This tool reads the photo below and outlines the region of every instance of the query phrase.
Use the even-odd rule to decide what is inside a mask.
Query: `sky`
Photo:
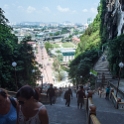
[[[87,23],[87,19],[90,18],[94,19],[97,13],[97,8],[99,4],[100,0],[0,0],[0,8],[2,8],[3,9],[5,13],[4,14],[7,19],[12,23],[27,22],[47,22],[45,23],[52,22],[56,22],[61,23],[67,21],[74,23],[83,23],[83,24]]]

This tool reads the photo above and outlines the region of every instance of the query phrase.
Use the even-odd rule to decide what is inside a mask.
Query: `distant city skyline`
[[[2,8],[3,9],[5,13],[4,14],[6,17],[10,22],[11,23],[30,22],[46,22],[44,23],[54,22],[61,23],[67,21],[74,23],[83,23],[83,24],[87,23],[87,19],[90,18],[94,19],[97,13],[97,8],[99,4],[100,0],[61,0],[35,0],[37,1],[31,0],[11,0],[13,1],[7,0],[1,0],[0,8]]]

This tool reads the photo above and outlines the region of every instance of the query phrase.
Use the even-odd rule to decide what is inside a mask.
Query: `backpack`
[[[67,90],[64,95],[64,99],[67,99]]]
[[[13,97],[9,97],[10,100],[12,104],[16,109],[17,105],[17,104],[14,98]]]
[[[53,88],[49,88],[48,91],[49,96],[55,96],[55,92]]]

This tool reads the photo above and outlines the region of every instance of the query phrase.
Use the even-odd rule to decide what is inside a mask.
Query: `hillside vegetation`
[[[107,57],[109,64],[109,69],[114,77],[118,77],[119,73],[119,62],[124,62],[124,35],[122,34],[121,36],[117,37],[118,36],[114,34],[112,38],[110,39],[108,27],[113,25],[113,17],[111,16],[112,12],[110,14],[107,10],[107,4],[105,0],[100,0],[100,3],[97,9],[98,11],[98,13],[92,24],[89,25],[84,34],[80,37],[81,41],[78,45],[75,56],[75,59],[71,62],[70,63],[69,68],[70,66],[69,75],[70,79],[72,79],[74,84],[82,83],[84,84],[89,81],[90,75],[91,74],[89,74],[97,60],[98,60],[102,53],[101,49],[106,50],[108,53]],[[107,14],[110,15],[107,22],[105,19],[107,18],[105,18]],[[124,69],[122,69],[121,77],[124,77]],[[117,26],[117,21],[115,21],[114,19],[114,27]],[[83,76],[83,78],[81,81],[80,76]],[[117,17],[116,15],[116,20],[117,20],[118,15]],[[115,33],[117,34],[116,30]]]

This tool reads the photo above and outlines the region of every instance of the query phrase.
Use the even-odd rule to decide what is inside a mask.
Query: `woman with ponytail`
[[[18,90],[18,91],[16,95],[17,98],[20,105],[19,110],[18,119],[18,123],[21,124],[48,124],[49,122],[47,111],[45,107],[42,103],[39,102],[39,95],[38,90],[33,89],[31,86],[27,85],[26,85],[22,87]]]

